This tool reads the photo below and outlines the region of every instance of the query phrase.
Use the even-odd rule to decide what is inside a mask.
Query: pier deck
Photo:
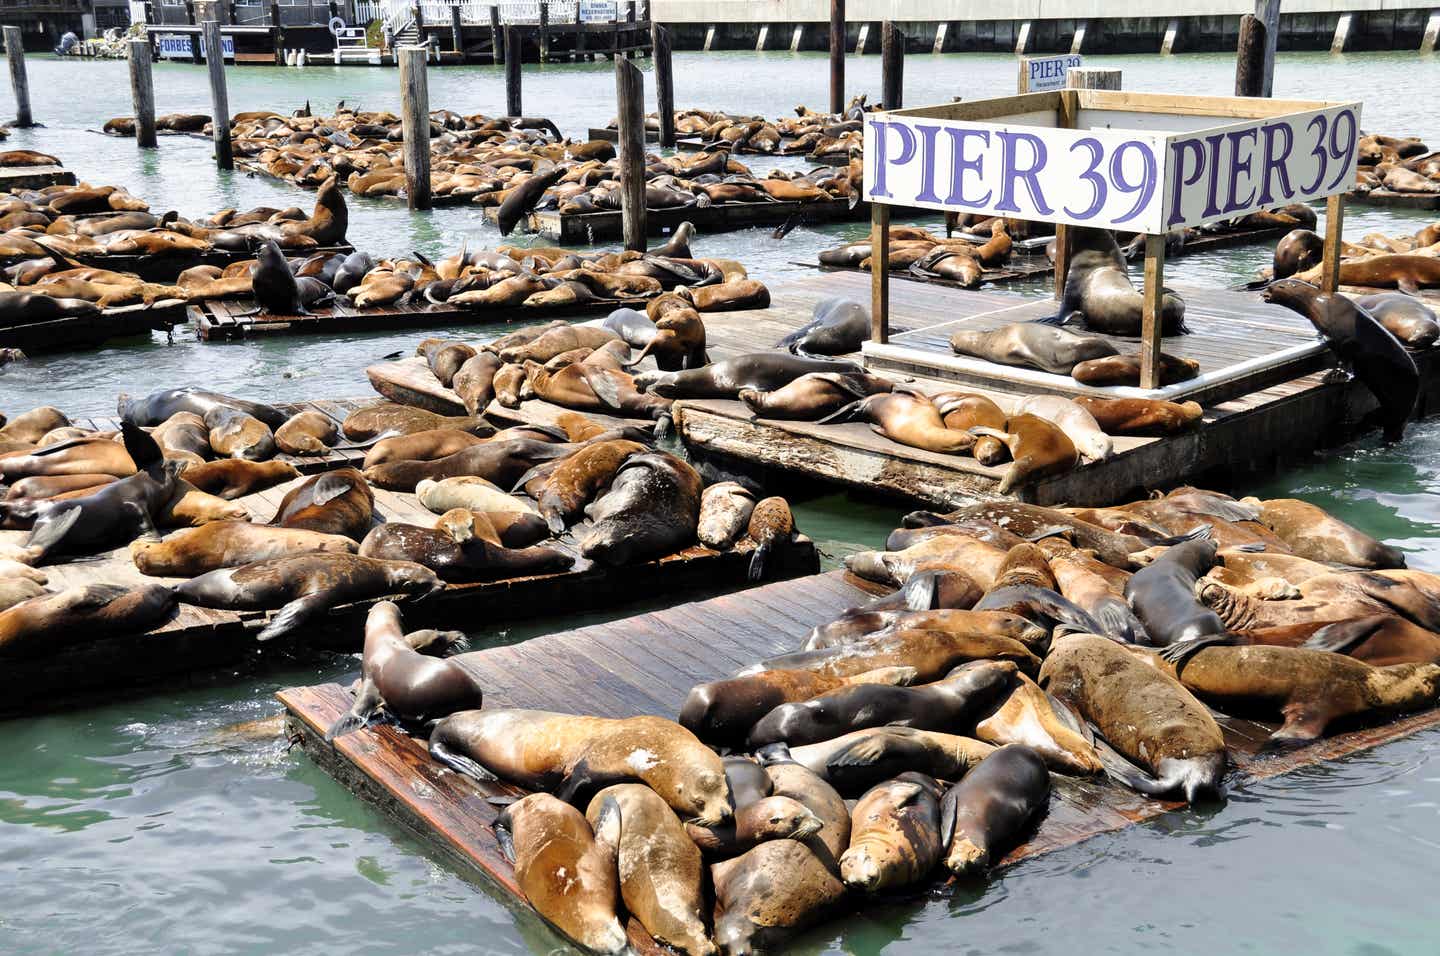
[[[693,684],[720,678],[764,657],[794,649],[809,629],[870,598],[873,589],[842,572],[829,572],[600,625],[594,625],[452,658],[484,682],[486,708],[518,707],[611,717],[657,715],[673,719]],[[339,782],[398,821],[456,865],[501,889],[508,904],[528,913],[512,869],[499,850],[491,827],[500,808],[486,798],[512,796],[520,791],[502,784],[478,783],[442,768],[427,756],[425,744],[391,725],[376,725],[325,743],[323,731],[351,705],[351,698],[338,684],[285,689],[277,696],[287,710],[286,733]],[[1082,779],[1052,774],[1053,789],[1048,812],[1030,839],[1003,858],[1002,867],[1159,816],[1180,804],[1149,800],[1104,779]],[[1235,766],[1229,782],[1235,787],[1366,749],[1440,723],[1440,711],[1432,710],[1379,726],[1347,732],[1296,750],[1265,756],[1259,752],[1275,725],[1219,716]],[[628,928],[633,946],[641,953],[663,952],[632,919]]]
[[[86,348],[100,345],[109,340],[147,334],[152,331],[167,331],[185,321],[185,305],[178,300],[146,306],[142,304],[108,309],[96,315],[69,317],[28,324],[0,327],[0,348],[17,348],[29,355]]]

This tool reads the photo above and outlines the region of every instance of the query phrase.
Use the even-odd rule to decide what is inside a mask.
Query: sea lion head
[[[735,816],[737,836],[744,840],[755,842],[774,839],[786,839],[803,840],[819,832],[823,826],[823,821],[805,805],[790,797],[782,796],[770,796],[751,803],[737,810]]]
[[[1308,314],[1309,305],[1322,292],[1315,286],[1302,280],[1293,278],[1284,278],[1271,283],[1262,291],[1262,299],[1269,303],[1281,305],[1304,314]]]
[[[688,782],[689,795],[684,797],[685,803],[695,811],[693,822],[701,826],[711,827],[721,825],[733,819],[734,807],[729,785],[723,770],[706,769],[702,768],[688,775],[685,782],[676,782],[676,790],[682,790]]]

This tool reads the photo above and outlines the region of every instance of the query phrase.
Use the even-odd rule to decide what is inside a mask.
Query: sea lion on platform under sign
[[[1080,320],[1093,331],[1114,335],[1139,336],[1142,330],[1143,297],[1129,278],[1126,263],[1113,234],[1103,229],[1071,228],[1069,262],[1059,311],[1055,316],[1037,321],[1058,325]],[[1186,334],[1184,300],[1168,288],[1162,294],[1162,336]]]
[[[1014,323],[996,329],[983,331],[961,330],[951,335],[950,346],[957,354],[977,357],[1004,365],[1037,369],[1054,374],[1068,375],[1076,365],[1089,360],[1118,354],[1118,349],[1107,340],[1037,323]]]
[[[215,570],[293,554],[315,551],[356,553],[357,543],[347,537],[305,530],[262,525],[242,520],[221,520],[180,531],[160,541],[141,540],[130,543],[130,554],[138,570],[144,575],[170,577],[194,577]]]
[[[271,521],[271,525],[343,535],[357,541],[362,540],[368,531],[373,517],[374,495],[362,474],[353,468],[345,468],[313,477],[287,492]]]
[[[750,353],[710,364],[702,368],[673,372],[646,372],[635,376],[636,388],[668,398],[736,398],[741,389],[771,391],[783,387],[802,375],[813,372],[863,373],[862,369],[850,362],[807,359],[778,353]]]
[[[1045,764],[1033,749],[1019,744],[1009,744],[997,750],[944,795],[941,806],[941,838],[945,851],[945,865],[955,876],[974,876],[982,874],[1014,844],[1032,821],[1048,804],[1050,780]]]
[[[877,785],[862,796],[853,809],[850,845],[840,859],[841,876],[847,885],[871,893],[908,887],[926,878],[938,862],[943,850],[940,807],[941,787],[933,778],[921,773],[905,772],[892,780]]]
[[[841,297],[822,299],[815,305],[811,321],[780,340],[775,347],[786,349],[794,354],[806,357],[817,355],[839,355],[858,351],[862,342],[871,333],[869,309],[861,303]]]

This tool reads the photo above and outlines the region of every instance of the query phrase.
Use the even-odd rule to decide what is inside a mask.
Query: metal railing
[[[461,11],[461,23],[468,25],[489,25],[491,7],[498,9],[500,23],[509,24],[539,24],[542,3],[538,0],[422,0],[420,5],[424,22],[428,24],[447,24],[451,22],[451,8],[458,6]],[[617,0],[550,0],[543,4],[547,9],[547,21],[554,24],[582,22],[613,22],[625,16],[624,6]],[[377,20],[388,27],[394,36],[413,23],[413,8],[411,0],[353,0],[356,22],[362,25]]]

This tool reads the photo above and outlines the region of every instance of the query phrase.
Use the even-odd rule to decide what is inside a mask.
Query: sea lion
[[[635,417],[659,419],[669,414],[671,400],[657,395],[643,393],[637,389],[635,379],[624,371],[588,362],[576,362],[554,371],[528,360],[523,367],[526,388],[533,396],[563,407]]]
[[[862,642],[807,651],[800,651],[768,658],[741,671],[737,677],[768,670],[807,670],[824,676],[849,677],[883,668],[906,667],[915,669],[915,681],[923,683],[937,680],[958,666],[973,661],[1010,661],[1026,673],[1034,673],[1038,668],[1040,659],[1019,641],[1001,635],[916,629],[904,629],[875,635]]]
[[[293,455],[324,455],[339,439],[339,430],[333,419],[317,411],[310,410],[298,413],[286,421],[274,434],[275,443],[280,452]]]
[[[1114,335],[1137,336],[1141,334],[1143,315],[1143,297],[1129,277],[1125,259],[1112,232],[1103,229],[1071,228],[1069,262],[1058,314],[1042,321],[1059,325],[1079,320],[1094,331]],[[1183,298],[1166,288],[1162,295],[1162,336],[1188,334],[1184,321],[1185,304]]]
[[[583,325],[565,325],[548,329],[532,340],[498,349],[501,359],[508,363],[522,363],[526,361],[545,362],[563,353],[579,348],[600,349],[610,342],[618,340],[618,336],[604,327]],[[495,342],[488,347],[495,348]]]
[[[161,447],[167,457],[184,458],[195,463],[202,463],[211,453],[208,436],[209,430],[205,425],[202,417],[192,412],[177,412],[152,431],[152,436]]]
[[[281,427],[288,418],[285,414],[272,406],[236,398],[197,387],[191,386],[154,392],[142,399],[133,399],[122,392],[117,399],[118,413],[123,420],[142,426],[160,425],[177,412],[188,411],[203,417],[212,409],[220,407],[235,409],[257,418],[273,429]]]
[[[1090,360],[1118,354],[1118,349],[1107,340],[1037,323],[1014,323],[996,329],[984,331],[962,330],[951,335],[950,346],[957,354],[972,356],[1010,366],[1033,368],[1059,375],[1069,375],[1077,364]]]
[[[563,167],[557,166],[547,171],[533,173],[508,190],[505,198],[498,208],[496,221],[502,236],[508,236],[518,223],[522,221],[539,203],[547,190],[561,179],[568,171]]]
[[[868,396],[821,420],[819,424],[832,424],[855,420],[869,421],[873,431],[898,443],[939,453],[957,453],[968,451],[974,444],[975,438],[970,432],[951,430],[944,425],[938,408],[926,396],[904,391],[892,391]]]
[[[1030,748],[1019,744],[1008,744],[991,754],[944,795],[941,806],[941,842],[945,849],[945,865],[957,877],[981,875],[1014,844],[1036,816],[1047,807],[1050,788],[1049,774],[1039,754]]]
[[[638,784],[621,784],[603,789],[591,800],[585,816],[598,833],[612,806],[618,806],[619,828],[617,860],[621,897],[627,909],[653,938],[690,956],[708,956],[717,950],[708,937],[704,866],[701,853],[667,804],[649,788]]]
[[[1084,461],[1090,462],[1101,461],[1109,457],[1113,450],[1113,444],[1092,415],[1084,407],[1065,397],[1053,395],[1032,395],[1021,399],[1013,408],[1012,415],[1029,414],[1048,420],[1062,429]]]
[[[286,493],[269,525],[347,536],[356,541],[362,540],[368,531],[373,517],[374,495],[362,474],[353,468],[345,468],[312,477]]]
[[[855,643],[900,630],[932,630],[1008,637],[1030,648],[1043,648],[1048,640],[1048,630],[1017,615],[1000,611],[978,611],[954,608],[889,608],[873,602],[862,607],[852,608],[830,623],[813,628],[801,650],[809,650]]]
[[[968,432],[972,427],[979,426],[1003,429],[1007,415],[991,399],[978,393],[966,392],[943,392],[929,396],[939,411],[944,425],[949,429]],[[991,436],[983,436],[976,439],[970,453],[983,465],[997,465],[1003,462],[1008,455],[1008,450],[1000,440]]]
[[[1111,640],[1091,635],[1072,635],[1057,639],[1039,673],[1039,685],[1092,724],[1119,755],[1109,755],[1102,748],[1101,758],[1109,775],[1140,793],[1158,797],[1181,796],[1188,802],[1222,798],[1227,757],[1222,733],[1208,709],[1178,682],[1153,668]]]
[[[961,570],[986,592],[992,588],[1006,552],[986,542],[967,535],[929,537],[898,552],[857,552],[845,558],[847,570],[867,580],[896,587],[908,587],[909,580],[918,572],[929,570]]]
[[[1338,284],[1343,285],[1375,287],[1395,287],[1404,293],[1415,294],[1421,287],[1440,285],[1440,259],[1428,255],[1402,253],[1398,254],[1382,254],[1341,260],[1338,271]],[[1317,266],[1294,276],[1292,280],[1312,284],[1322,280],[1322,268]]]
[[[378,438],[444,428],[458,429],[482,437],[493,436],[496,431],[495,426],[481,417],[455,417],[445,416],[414,407],[385,402],[352,412],[342,423],[342,431],[346,438],[356,442],[367,442]]]
[[[1044,760],[1045,764],[1058,772],[1085,775],[1097,773],[1102,769],[1102,763],[1093,745],[1066,721],[1067,714],[1058,713],[1042,690],[1029,677],[1016,672],[1010,692],[991,714],[976,722],[973,733],[976,738],[992,745],[1023,744],[1032,749]]]
[[[432,570],[411,562],[377,560],[341,552],[309,552],[252,562],[236,568],[217,569],[186,581],[174,589],[181,603],[232,610],[279,610],[257,636],[259,641],[267,641],[301,628],[335,606],[392,594],[407,594],[422,598],[445,588],[444,583]]]
[[[366,619],[360,684],[353,707],[328,729],[326,735],[327,742],[364,726],[381,706],[397,719],[419,722],[446,716],[457,711],[480,708],[483,700],[483,688],[476,677],[454,662],[421,653],[405,639],[400,609],[392,601],[379,601],[371,607]],[[463,633],[455,632],[456,639],[463,639]]]
[[[450,388],[456,375],[468,360],[477,354],[476,349],[466,343],[455,340],[439,338],[427,338],[417,346],[416,354],[424,356],[431,371],[443,387]]]
[[[167,577],[194,577],[215,570],[293,554],[315,551],[355,553],[357,546],[351,538],[312,531],[255,524],[244,520],[222,520],[179,531],[161,541],[141,539],[130,544],[130,554],[138,570],[145,575]]]
[[[159,584],[130,589],[113,585],[91,584],[33,597],[0,612],[0,656],[15,657],[49,655],[67,645],[94,641],[118,633],[143,633],[169,618],[175,607],[175,598],[170,588]]]
[[[59,409],[49,406],[42,406],[13,417],[0,428],[0,440],[28,442],[35,443],[47,433],[58,428],[70,426],[71,422]]]
[[[772,391],[785,386],[802,375],[813,372],[863,373],[862,369],[850,362],[808,359],[778,353],[749,353],[708,365],[702,368],[671,372],[646,372],[635,376],[635,386],[642,391],[651,391],[665,398],[737,398],[740,389]]]
[[[617,954],[627,950],[628,938],[618,917],[619,887],[616,864],[622,823],[617,802],[608,800],[597,816],[594,830],[579,810],[544,793],[533,793],[502,809],[492,826],[503,854],[513,864],[516,879],[526,899],[544,919],[581,948],[596,953]]]
[[[746,577],[752,582],[763,580],[767,564],[775,550],[791,544],[797,534],[792,513],[787,502],[783,497],[773,496],[761,500],[753,507],[747,526],[747,537],[756,544]]]
[[[1071,372],[1073,378],[1082,384],[1094,387],[1127,386],[1139,387],[1142,368],[1142,358],[1137,354],[1117,355],[1091,360],[1077,364]],[[1162,352],[1160,358],[1160,382],[1162,386],[1174,384],[1195,378],[1199,373],[1199,363],[1193,360],[1180,358]]]
[[[1126,585],[1125,596],[1146,631],[1152,645],[1173,648],[1167,656],[1184,654],[1201,638],[1226,635],[1227,628],[1218,615],[1201,604],[1196,597],[1196,583],[1216,562],[1217,544],[1208,537],[1173,545],[1149,565],[1136,572]]]
[[[420,482],[429,479],[438,482],[449,477],[481,477],[501,487],[513,487],[516,481],[538,463],[561,458],[574,451],[576,446],[532,439],[505,439],[473,446],[434,461],[395,461],[365,468],[364,477],[377,487],[392,490],[415,490]]]
[[[737,395],[757,417],[788,420],[816,421],[836,413],[849,404],[872,395],[891,391],[893,384],[889,380],[868,374],[813,372],[801,376],[772,392],[746,388],[740,390]]]
[[[1434,311],[1418,298],[1402,293],[1384,293],[1357,298],[1357,305],[1368,312],[1405,346],[1413,350],[1421,350],[1431,347],[1440,337],[1440,324]]]
[[[478,444],[482,444],[489,440],[456,428],[437,428],[405,434],[379,440],[367,451],[363,464],[365,468],[396,461],[428,461],[437,460]]]
[[[277,453],[272,429],[259,419],[245,412],[230,407],[216,407],[207,412],[202,419],[207,428],[209,445],[217,455],[254,461],[263,461],[271,458]]]
[[[587,506],[607,487],[630,456],[647,452],[647,447],[637,442],[624,440],[610,440],[587,445],[560,462],[545,480],[541,489],[535,497],[540,514],[545,518],[552,533],[558,535],[563,533],[566,527],[579,520]]]
[[[429,739],[430,756],[455,771],[480,779],[498,778],[532,790],[554,790],[562,800],[571,801],[593,789],[626,782],[645,782],[684,820],[714,826],[732,819],[733,808],[721,758],[680,725],[655,716],[612,719],[521,709],[460,711],[438,722]]]
[[[205,492],[227,500],[237,499],[299,477],[299,471],[288,462],[274,461],[253,461],[237,458],[188,465],[182,473],[184,480]]]
[[[781,704],[755,724],[747,739],[751,748],[778,742],[801,745],[827,740],[866,727],[894,724],[925,730],[944,730],[972,724],[980,714],[989,711],[1009,690],[1011,677],[1017,672],[1014,662],[987,660],[962,664],[940,681],[919,686],[904,687],[881,684],[858,684],[833,690],[803,702]]]
[[[654,321],[655,333],[636,356],[624,364],[626,368],[638,365],[646,356],[654,357],[658,369],[664,371],[675,371],[701,367],[708,364],[705,326],[698,312],[690,308],[679,308],[667,312]]]
[[[1177,680],[1193,693],[1229,712],[1279,714],[1285,722],[1270,737],[1272,743],[1292,746],[1308,743],[1323,736],[1328,726],[1337,720],[1375,715],[1388,715],[1432,706],[1440,689],[1440,664],[1408,663],[1378,668],[1343,655],[1300,647],[1260,646],[1210,647],[1200,650],[1178,667],[1148,653],[1141,658]]]
[[[592,523],[580,541],[581,555],[603,564],[615,565],[658,558],[671,554],[694,541],[703,480],[688,462],[663,452],[630,455],[616,472],[608,492],[587,506],[586,513]]]
[[[523,575],[536,575],[567,570],[573,565],[573,558],[565,552],[549,547],[532,547],[513,549],[497,546],[473,534],[473,524],[451,525],[444,529],[434,529],[393,521],[376,525],[364,539],[358,553],[363,556],[396,561],[412,561],[432,569],[446,581],[465,582]]]
[[[136,474],[136,463],[126,447],[108,439],[81,439],[38,448],[33,451],[0,458],[0,476],[9,483],[27,477],[46,476],[55,477],[77,475],[108,475],[118,478],[126,478]]]
[[[256,264],[252,271],[252,291],[258,307],[256,311],[275,316],[296,316],[310,314],[302,303],[299,286],[278,244],[273,239],[265,241],[257,254]]]
[[[1321,263],[1324,249],[1324,240],[1312,230],[1302,228],[1293,230],[1281,238],[1275,249],[1272,262],[1272,279],[1277,280],[1292,276],[1299,272],[1307,271]]]
[[[859,351],[860,345],[869,336],[871,322],[868,308],[861,303],[842,297],[833,297],[820,300],[813,309],[811,321],[778,341],[774,348],[783,348],[801,357],[812,357],[816,355],[840,355]]]
[[[60,476],[32,476],[11,482],[4,496],[5,500],[54,498],[60,495],[73,495],[77,492],[88,492],[118,480],[114,475],[81,474]]]
[[[426,479],[416,485],[416,495],[422,506],[437,514],[441,514],[460,507],[475,512],[504,512],[537,513],[535,508],[528,502],[504,491],[488,480],[473,476],[456,476],[437,481]]]
[[[494,383],[495,375],[504,363],[497,354],[488,350],[479,352],[465,361],[455,373],[450,385],[460,398],[469,416],[479,415],[489,404],[495,393]]]
[[[550,538],[550,532],[544,519],[534,512],[478,512],[465,509],[451,509],[440,516],[433,526],[457,541],[464,540],[465,536],[463,529],[468,526],[472,536],[506,548],[524,548]]]
[[[896,725],[861,729],[823,742],[788,748],[791,757],[824,778],[843,795],[859,794],[906,771],[917,771],[942,779],[959,779],[976,766],[995,749],[989,744],[963,736]]]
[[[909,527],[960,522],[991,521],[1001,524],[1008,530],[1025,538],[1036,539],[1059,534],[1067,535],[1075,547],[1094,551],[1103,562],[1115,568],[1132,570],[1148,562],[1150,556],[1145,552],[1155,543],[1130,534],[1113,532],[1070,515],[1061,510],[1014,501],[995,499],[963,507],[943,517],[926,512],[913,512],[905,516],[904,523]],[[1164,543],[1173,543],[1184,538],[1177,538]]]
[[[1322,294],[1318,288],[1298,279],[1283,279],[1268,285],[1262,295],[1265,301],[1285,306],[1309,319],[1340,359],[1353,367],[1356,376],[1373,394],[1380,405],[1378,419],[1383,428],[1385,441],[1394,442],[1403,438],[1405,425],[1414,408],[1419,389],[1419,374],[1414,362],[1402,344],[1372,316],[1344,296]],[[1440,271],[1440,260],[1428,260]],[[1341,278],[1342,283],[1354,281]]]
[[[1174,434],[1197,425],[1203,414],[1202,406],[1192,401],[1178,403],[1154,399],[1126,398],[1109,399],[1090,396],[1076,396],[1072,400],[1091,414],[1102,430],[1109,435],[1133,435],[1142,436]]]
[[[819,832],[824,822],[799,801],[783,796],[768,796],[742,801],[737,793],[734,824],[716,828],[706,828],[688,824],[684,827],[691,840],[705,853],[724,859],[736,856],[767,840],[787,839],[802,840]],[[727,776],[733,758],[726,758]],[[751,763],[764,776],[763,768]],[[771,781],[765,776],[767,791]]]
[[[1079,464],[1079,456],[1073,443],[1067,434],[1052,422],[1034,415],[1024,413],[1008,416],[1004,430],[984,427],[972,428],[971,433],[976,436],[990,436],[1002,441],[1008,449],[1013,460],[999,484],[998,493],[1007,494],[1017,486],[1051,476],[1068,472]]]
[[[697,529],[697,539],[706,547],[716,550],[729,549],[748,527],[751,515],[756,505],[756,499],[750,490],[735,482],[721,482],[708,486],[702,494]]]
[[[864,794],[853,809],[850,845],[840,859],[842,880],[849,886],[873,893],[910,886],[928,876],[940,859],[944,845],[941,838],[940,800],[942,789],[933,778],[921,773],[907,772],[888,782],[879,784]]]
[[[1298,499],[1271,499],[1260,501],[1260,523],[1277,535],[1295,555],[1314,561],[1367,569],[1397,569],[1406,567],[1405,555],[1399,549],[1379,541],[1331,515],[1319,507]]]
[[[1134,614],[1124,596],[1124,590],[1130,574],[1109,567],[1089,553],[1072,547],[1062,539],[1050,538],[1042,544],[1051,570],[1055,575],[1059,592],[1069,601],[1084,610],[1102,626],[1099,633],[1130,643],[1149,643],[1144,626]]]

